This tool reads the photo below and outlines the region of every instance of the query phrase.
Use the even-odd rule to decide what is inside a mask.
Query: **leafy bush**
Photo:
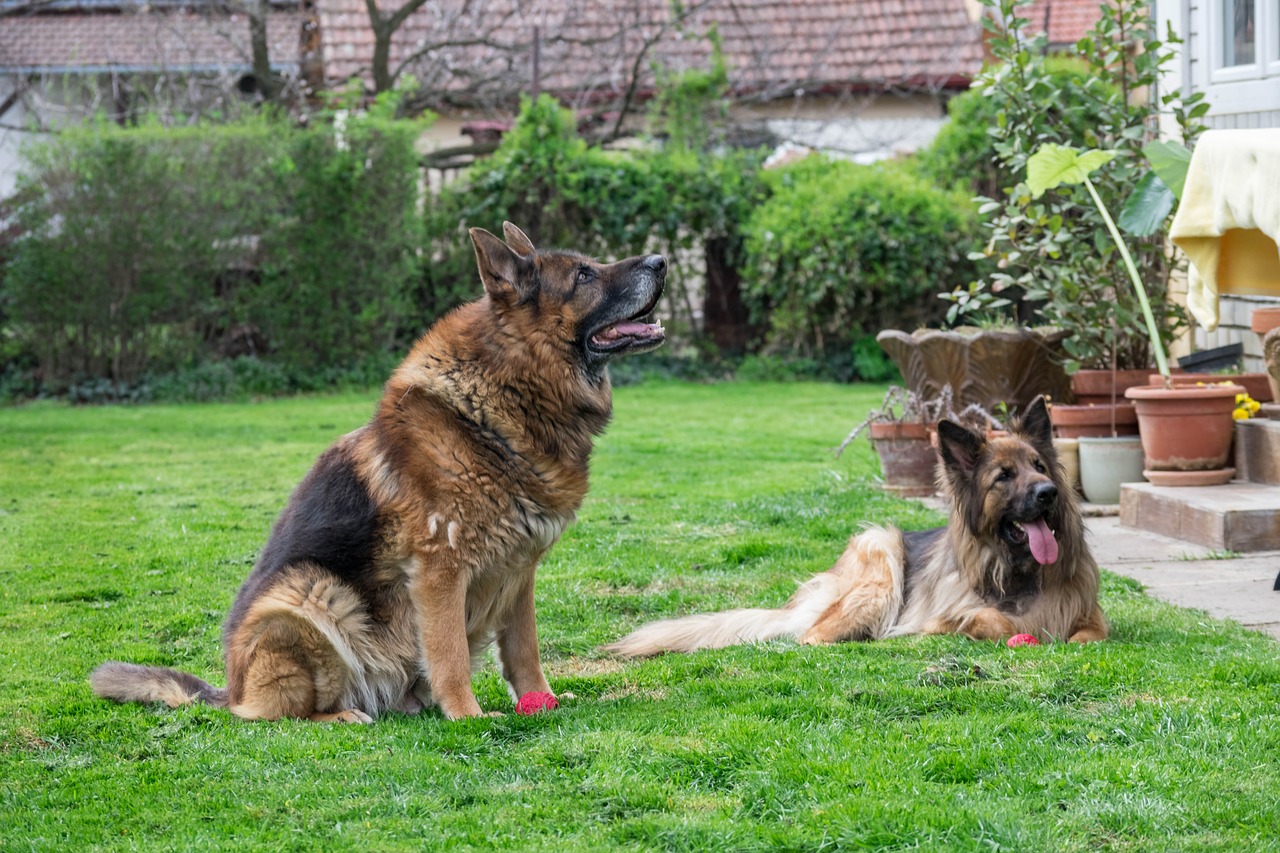
[[[398,346],[421,328],[421,312],[413,310],[423,226],[417,213],[418,169],[413,144],[420,125],[391,120],[388,105],[338,123],[319,121],[304,129],[265,116],[226,126],[121,128],[104,122],[73,130],[27,150],[14,219],[22,235],[13,242],[0,296],[4,311],[4,386],[21,393],[33,383],[44,393],[67,393],[78,399],[132,399],[148,393],[143,385],[166,373],[191,377],[191,398],[200,400],[226,384],[211,367],[207,392],[198,368],[229,355],[233,337],[259,343],[254,351],[288,368],[295,385],[307,371],[317,375]],[[29,353],[35,371],[21,368]]]
[[[1006,154],[1013,155],[1013,166],[1001,155],[1000,144],[1008,141],[1008,105],[1005,99],[994,95],[983,78],[970,89],[950,99],[947,105],[948,119],[930,145],[917,154],[917,171],[926,179],[943,186],[953,186],[976,195],[992,197],[1019,179],[1014,170],[1022,153],[1018,148],[1004,148]],[[1085,62],[1073,57],[1047,56],[1040,60],[1042,73],[1037,79],[1036,109],[1021,117],[1039,124],[1045,134],[1072,140],[1082,146],[1095,136],[1091,111],[1078,106],[1093,103],[1108,94],[1108,85],[1092,74]]]
[[[976,243],[979,223],[964,195],[940,190],[901,169],[862,166],[813,156],[795,165],[768,175],[774,193],[752,215],[746,227],[746,296],[755,317],[767,325],[769,349],[822,357],[834,352],[851,353],[854,340],[887,327],[912,327],[937,319],[943,313],[935,294],[972,277],[975,269],[966,256]]]
[[[199,128],[171,130],[151,126],[127,131],[106,123],[68,131],[47,144],[29,149],[15,218],[25,235],[16,241],[4,284],[12,331],[36,355],[44,384],[65,387],[79,378],[104,378],[116,383],[136,381],[145,371],[175,367],[192,361],[225,318],[225,308],[215,302],[219,273],[233,267],[244,251],[243,238],[263,230],[262,213],[273,208],[262,189],[270,184],[269,168],[281,143],[266,123],[254,122],[210,134]]]
[[[379,104],[366,113],[339,114],[338,120],[294,134],[286,156],[275,170],[279,196],[288,200],[288,212],[264,238],[265,276],[251,308],[280,360],[292,367],[313,370],[341,365],[392,349],[420,330],[421,314],[413,309],[412,294],[421,273],[418,253],[423,241],[422,222],[417,210],[419,176],[414,143],[422,127],[419,123],[391,120],[393,105]]]

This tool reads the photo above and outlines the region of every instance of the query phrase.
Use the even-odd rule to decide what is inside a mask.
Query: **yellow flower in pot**
[[[1257,414],[1261,408],[1261,404],[1246,393],[1236,394],[1235,407],[1232,414],[1234,420],[1245,420],[1251,418]]]

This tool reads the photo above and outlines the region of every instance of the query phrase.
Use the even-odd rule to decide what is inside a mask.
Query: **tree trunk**
[[[282,89],[282,83],[278,76],[272,71],[270,63],[267,18],[269,7],[267,0],[251,0],[247,7],[250,31],[253,71],[259,90],[266,101],[273,101],[277,99]]]
[[[739,271],[728,262],[729,238],[717,237],[707,239],[704,249],[706,266],[706,284],[703,311],[705,333],[721,352],[728,354],[741,354],[746,352],[754,336],[748,309],[741,297],[741,277]]]

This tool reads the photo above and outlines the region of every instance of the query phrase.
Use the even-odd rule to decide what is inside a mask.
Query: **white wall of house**
[[[1224,129],[1280,127],[1280,0],[1155,0],[1155,10],[1161,35],[1169,25],[1183,40],[1178,57],[1163,80],[1164,92],[1180,87],[1184,93],[1203,92],[1211,108],[1204,121],[1211,128]],[[1195,350],[1239,342],[1244,345],[1246,370],[1262,370],[1258,336],[1249,329],[1251,308],[1261,304],[1274,305],[1280,300],[1254,296],[1223,296],[1220,305],[1220,327],[1212,334],[1196,327],[1189,342]],[[1177,136],[1177,127],[1170,115],[1162,118],[1162,133],[1170,138]]]

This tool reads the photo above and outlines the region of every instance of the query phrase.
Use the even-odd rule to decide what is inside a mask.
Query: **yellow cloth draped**
[[[1211,332],[1219,323],[1218,294],[1280,295],[1280,164],[1280,129],[1208,130],[1198,140],[1192,156],[1183,193],[1170,232],[1171,241],[1185,252],[1189,259],[1187,305],[1194,318]]]

